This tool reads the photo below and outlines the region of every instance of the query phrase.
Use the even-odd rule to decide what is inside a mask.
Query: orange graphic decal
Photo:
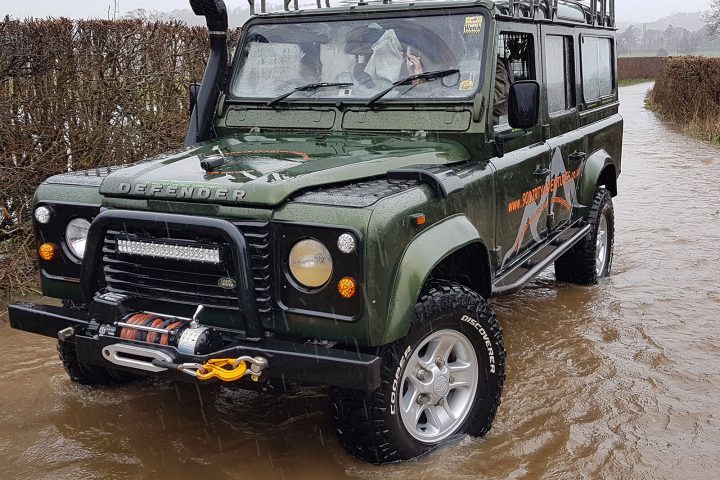
[[[524,193],[521,198],[513,201],[508,204],[508,213],[514,213],[531,204],[539,201],[543,196],[547,196],[551,192],[563,186],[567,183],[577,178],[581,175],[581,170],[579,167],[577,170],[570,172],[565,172],[551,178],[543,185],[537,187]]]

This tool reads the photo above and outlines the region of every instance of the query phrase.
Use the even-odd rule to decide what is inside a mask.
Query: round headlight
[[[70,221],[67,226],[65,237],[68,247],[73,254],[79,258],[83,258],[86,246],[86,243],[90,226],[90,222],[81,218],[77,218]]]
[[[51,218],[51,212],[48,207],[43,206],[39,206],[35,211],[34,215],[37,222],[41,224],[48,224]]]
[[[290,252],[289,259],[289,267],[294,279],[302,285],[309,288],[317,288],[323,286],[329,281],[332,274],[333,267],[332,260],[329,250],[319,241],[310,239],[300,241],[294,245]]]

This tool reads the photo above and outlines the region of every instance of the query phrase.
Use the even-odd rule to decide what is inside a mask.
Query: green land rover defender
[[[553,264],[557,281],[589,285],[610,274],[614,234],[613,205],[621,161],[623,122],[618,112],[613,0],[477,0],[359,3],[303,9],[285,0],[284,11],[268,12],[264,1],[244,27],[232,62],[228,63],[228,18],[223,0],[190,0],[194,12],[207,18],[211,51],[202,84],[191,88],[192,113],[184,150],[158,157],[51,177],[36,189],[34,212],[43,294],[63,301],[63,306],[20,303],[8,307],[12,327],[59,339],[58,349],[70,379],[83,385],[111,384],[153,374],[194,382],[233,382],[240,386],[283,389],[295,383],[328,385],[332,424],[343,446],[355,455],[377,464],[413,458],[456,435],[483,436],[489,431],[501,400],[506,360],[501,329],[489,304],[491,297],[516,291]]]

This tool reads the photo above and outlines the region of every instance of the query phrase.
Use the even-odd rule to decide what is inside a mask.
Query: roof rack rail
[[[528,18],[549,20],[554,22],[562,20],[585,23],[597,27],[606,27],[615,28],[616,24],[615,7],[615,0],[492,0],[500,10],[502,14],[515,18]]]
[[[296,11],[300,10],[299,0],[283,0],[283,5],[284,11],[290,11],[292,5],[292,10]],[[318,9],[331,7],[330,0],[316,0],[316,5]],[[250,14],[255,16],[256,12],[255,7],[257,0],[247,0],[250,8]],[[260,14],[268,13],[266,0],[260,0]]]
[[[553,21],[570,21],[588,24],[597,27],[616,28],[615,9],[615,0],[492,0],[500,10],[501,14],[516,18],[524,18],[543,19]],[[394,0],[340,0],[340,5],[351,5],[366,6],[372,4],[392,4]],[[268,13],[267,6],[267,0],[248,0],[251,15],[256,15],[256,2],[260,5],[260,14]],[[300,11],[299,0],[283,0],[284,11]],[[331,7],[330,0],[315,0],[318,9]]]

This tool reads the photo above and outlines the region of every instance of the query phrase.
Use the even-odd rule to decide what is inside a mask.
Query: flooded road
[[[621,89],[626,129],[621,195],[615,201],[617,224],[616,252],[613,277],[592,288],[553,284],[551,274],[514,296],[493,302],[504,332],[508,354],[508,385],[493,429],[485,440],[462,438],[416,461],[382,467],[371,466],[351,457],[339,445],[330,429],[324,389],[303,389],[292,396],[276,397],[226,388],[197,392],[194,386],[144,383],[117,388],[92,390],[69,383],[57,358],[53,340],[12,331],[0,323],[0,350],[8,363],[0,366],[0,455],[4,460],[0,478],[66,479],[123,478],[391,479],[562,478],[710,478],[720,469],[720,201],[720,150],[669,130],[642,107],[648,83]]]

